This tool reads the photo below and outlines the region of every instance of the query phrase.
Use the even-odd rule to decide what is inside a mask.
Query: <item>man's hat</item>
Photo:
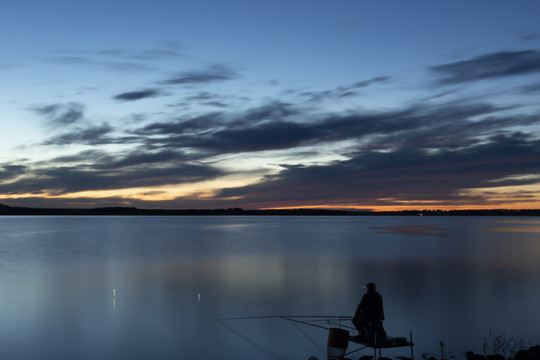
[[[376,286],[374,283],[370,282],[368,283],[365,285],[364,284],[364,288],[367,288],[369,290],[375,290]]]

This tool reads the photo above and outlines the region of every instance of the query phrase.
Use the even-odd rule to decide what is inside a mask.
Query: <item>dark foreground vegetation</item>
[[[540,216],[540,209],[530,209],[514,210],[504,209],[470,210],[415,210],[393,211],[381,211],[377,212],[364,210],[341,210],[319,209],[280,209],[258,210],[247,210],[239,208],[213,209],[141,209],[134,207],[112,207],[86,208],[44,208],[14,207],[0,204],[0,215],[101,215],[166,216],[229,215],[241,215],[290,216],[288,215],[297,216]]]
[[[430,356],[426,354],[421,355],[423,360],[450,360],[454,359],[475,360],[540,360],[540,345],[531,346],[530,343],[520,338],[508,337],[504,334],[493,336],[490,330],[490,336],[484,339],[483,348],[483,354],[477,354],[473,352],[467,352],[461,356],[456,356],[448,354],[445,349],[445,342],[440,342],[440,354],[437,356]]]
[[[531,347],[527,349],[522,349],[517,351],[513,353],[508,353],[504,355],[500,353],[492,354],[477,354],[473,352],[467,352],[464,356],[464,360],[540,360],[540,345],[536,345]],[[428,357],[423,354],[422,359],[427,360],[444,360],[461,359],[461,356],[458,357],[441,353],[440,357]],[[386,360],[381,357],[380,360]],[[370,355],[369,358],[373,358]]]

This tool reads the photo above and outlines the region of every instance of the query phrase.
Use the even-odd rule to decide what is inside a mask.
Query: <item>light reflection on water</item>
[[[540,298],[540,251],[537,237],[527,231],[499,232],[491,218],[415,218],[377,217],[373,218],[297,217],[37,217],[20,218],[2,217],[0,221],[0,309],[0,358],[25,359],[48,358],[63,359],[97,359],[260,358],[307,359],[311,354],[323,359],[327,333],[318,329],[297,328],[283,320],[269,319],[218,323],[217,318],[266,315],[351,315],[363,293],[361,283],[375,281],[385,300],[386,330],[392,336],[406,336],[413,330],[417,355],[426,352],[437,353],[440,341],[445,341],[448,352],[481,351],[482,342],[491,329],[494,334],[506,333],[537,344],[536,325],[540,320],[537,305]],[[512,226],[522,227],[535,226],[530,219],[513,219]],[[395,350],[387,355],[408,355]]]
[[[503,220],[492,221],[490,222],[497,225],[490,228],[490,231],[501,232],[517,232],[536,233],[540,233],[540,220],[532,219],[522,219],[518,220],[512,219],[507,219]]]

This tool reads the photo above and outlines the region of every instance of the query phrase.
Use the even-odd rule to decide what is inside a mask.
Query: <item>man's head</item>
[[[367,290],[368,292],[372,292],[375,291],[376,287],[376,285],[374,283],[370,282],[364,286]]]

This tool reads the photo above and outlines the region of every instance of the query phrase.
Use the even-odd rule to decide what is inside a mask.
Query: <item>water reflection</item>
[[[442,236],[443,234],[439,225],[429,224],[431,225],[399,225],[385,226],[373,227],[373,228],[385,233],[413,236]]]
[[[323,359],[327,334],[319,329],[298,328],[282,320],[246,321],[223,326],[215,319],[238,316],[283,315],[352,315],[364,291],[360,285],[374,281],[385,300],[385,328],[391,336],[406,336],[413,330],[418,353],[438,351],[440,341],[444,341],[448,352],[481,351],[481,344],[491,328],[494,334],[505,333],[533,342],[540,316],[536,310],[540,293],[540,253],[537,237],[528,232],[509,233],[492,230],[494,222],[467,219],[339,218],[232,218],[181,219],[177,218],[65,219],[65,227],[58,217],[52,225],[42,219],[29,225],[21,218],[16,237],[7,232],[1,240],[0,307],[3,311],[0,324],[0,359],[110,359],[235,358],[240,359],[265,358],[304,359],[313,354]],[[537,226],[530,222],[512,222],[517,226]],[[32,233],[24,234],[24,226],[31,226]],[[107,221],[107,227],[98,228],[101,221]],[[84,235],[77,232],[78,226],[85,229]]]
[[[507,219],[503,220],[493,221],[490,223],[500,224],[505,226],[494,226],[489,228],[490,231],[499,232],[513,232],[540,233],[540,220],[530,219],[524,220]]]

